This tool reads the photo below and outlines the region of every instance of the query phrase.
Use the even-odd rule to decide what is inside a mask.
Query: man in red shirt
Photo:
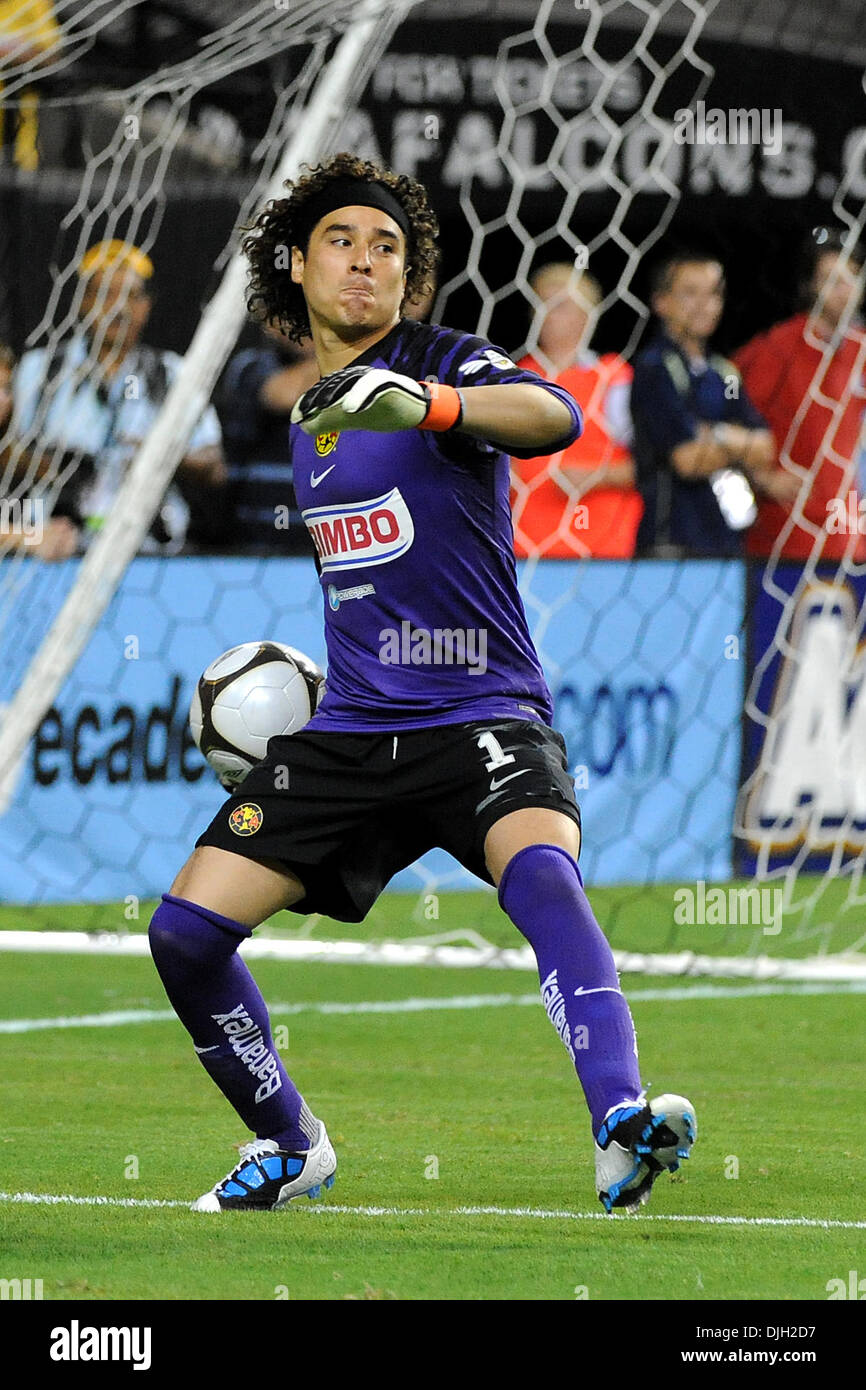
[[[582,406],[585,426],[581,437],[561,453],[547,457],[512,460],[512,504],[516,556],[575,557],[631,557],[643,508],[642,498],[634,485],[629,397],[633,369],[615,353],[597,355],[587,350],[590,317],[602,300],[601,288],[591,275],[576,273],[570,262],[544,264],[532,277],[529,285],[542,302],[544,316],[538,335],[538,358],[528,355],[518,364],[562,385]]]
[[[806,309],[755,338],[733,356],[749,395],[772,429],[778,449],[777,469],[785,469],[802,482],[798,496],[790,506],[764,496],[758,499],[758,516],[746,539],[747,554],[768,557],[779,540],[781,558],[803,561],[812,556],[829,562],[844,558],[866,561],[866,538],[857,526],[839,525],[838,514],[857,517],[859,500],[856,487],[857,455],[864,405],[864,368],[866,364],[866,334],[858,327],[841,328],[845,317],[856,308],[858,261],[846,254],[840,237],[827,234],[819,245],[812,244],[803,298]]]

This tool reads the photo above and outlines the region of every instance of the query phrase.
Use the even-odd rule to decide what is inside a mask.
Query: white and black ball
[[[324,693],[324,675],[314,662],[297,649],[281,643],[263,640],[243,643],[226,651],[208,666],[200,678],[190,708],[190,725],[196,744],[226,789],[235,790],[255,764],[265,758],[269,738],[296,733],[308,723]]]

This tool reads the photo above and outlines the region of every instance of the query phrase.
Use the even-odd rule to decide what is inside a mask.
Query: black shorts
[[[266,759],[249,773],[238,792],[227,801],[197,842],[257,860],[279,861],[303,883],[307,895],[291,909],[303,913],[321,913],[343,921],[361,921],[393,875],[433,848],[442,848],[486,883],[492,882],[484,860],[484,840],[493,823],[514,810],[535,807],[559,810],[581,825],[563,738],[538,720],[494,720],[395,733],[300,733],[270,740]]]

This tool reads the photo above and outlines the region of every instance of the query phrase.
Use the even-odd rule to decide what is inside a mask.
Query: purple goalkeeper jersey
[[[312,731],[379,732],[499,718],[552,719],[551,697],[529,631],[517,584],[509,499],[509,457],[498,448],[466,434],[410,430],[388,433],[353,430],[310,437],[294,425],[291,434],[295,489],[302,515],[316,546],[323,590],[328,662],[326,696],[307,728]],[[581,432],[582,418],[575,400],[563,389],[518,366],[484,339],[405,319],[353,363],[386,368],[418,380],[433,379],[456,387],[528,382],[554,394],[569,407],[574,421],[567,435],[549,446],[551,454],[568,446]]]

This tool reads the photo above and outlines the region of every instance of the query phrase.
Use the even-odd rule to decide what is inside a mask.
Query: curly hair
[[[259,322],[278,322],[288,338],[298,342],[310,334],[309,318],[302,288],[291,279],[291,247],[300,244],[304,220],[301,213],[306,203],[335,180],[350,177],[378,183],[389,189],[403,207],[410,225],[406,257],[407,279],[403,305],[434,291],[439,252],[436,240],[440,228],[424,187],[417,180],[343,151],[317,166],[302,166],[310,171],[298,180],[285,183],[290,196],[273,200],[246,226],[242,249],[251,264],[246,303],[251,316]],[[309,237],[301,249],[306,256]]]

